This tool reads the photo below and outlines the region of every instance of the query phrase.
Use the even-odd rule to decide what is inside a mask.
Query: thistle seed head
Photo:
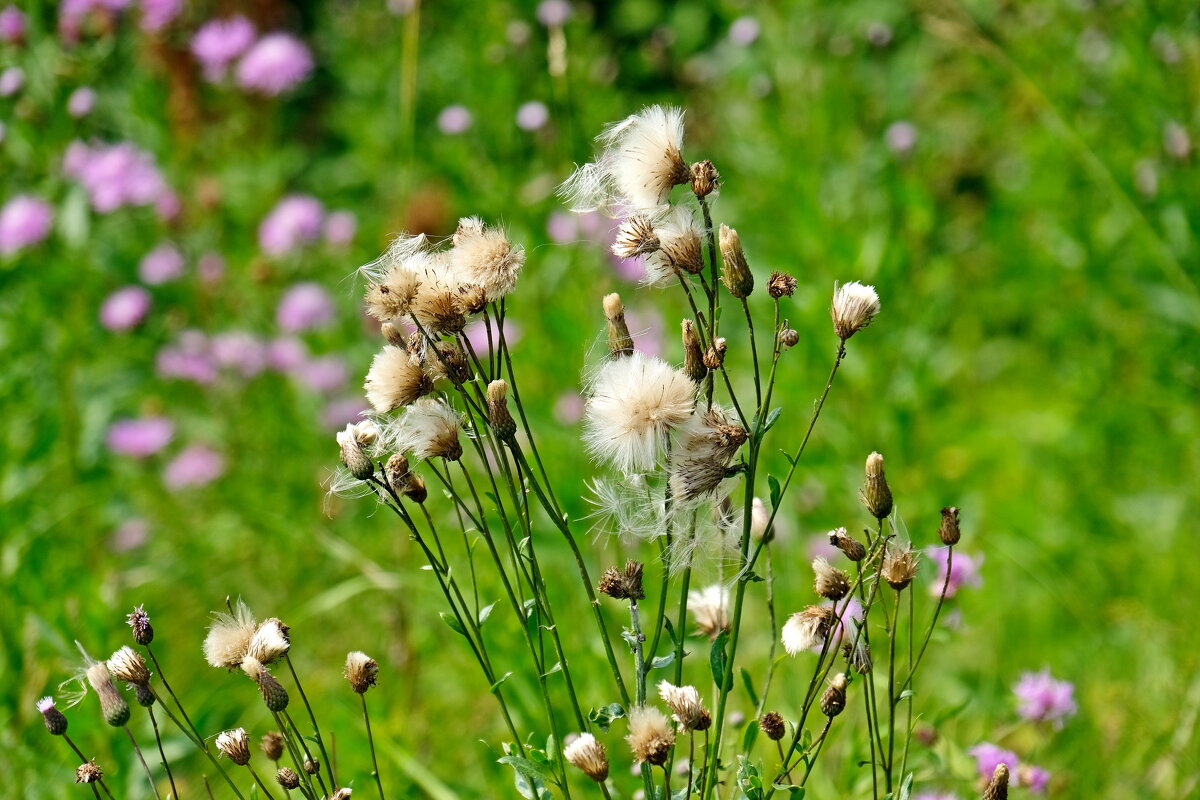
[[[101,780],[104,774],[102,769],[92,760],[81,764],[76,771],[75,783],[80,783],[89,784],[97,782]]]
[[[788,273],[780,272],[774,272],[770,277],[768,283],[768,292],[771,297],[775,299],[779,299],[785,296],[792,296],[797,285],[796,278]]]
[[[848,576],[843,572],[830,564],[827,560],[818,556],[812,563],[815,576],[814,589],[818,595],[834,601],[842,599],[850,591],[850,584]]]
[[[759,721],[759,729],[773,741],[778,741],[782,739],[786,733],[786,724],[781,714],[775,711],[771,711],[763,715]]]
[[[127,617],[128,623],[132,629],[132,633],[135,643],[145,646],[151,643],[154,637],[154,630],[150,623],[149,617],[144,610],[142,606],[138,606]]]
[[[576,739],[564,748],[563,755],[567,761],[585,773],[589,778],[598,783],[602,783],[607,779],[609,771],[609,765],[605,746],[589,733],[582,733]]]
[[[826,716],[832,718],[840,714],[845,709],[847,681],[845,673],[838,673],[831,681],[821,698],[820,704],[822,713]]]
[[[286,790],[297,789],[300,785],[300,777],[295,771],[287,767],[283,767],[278,770],[276,774],[276,781]]]
[[[344,674],[354,692],[362,695],[370,688],[375,685],[379,669],[378,663],[372,658],[360,651],[355,651],[348,654],[345,666]]]
[[[239,766],[244,766],[250,761],[249,739],[244,728],[238,728],[221,732],[216,738],[215,744],[220,754]]]
[[[711,161],[705,160],[691,164],[691,191],[698,197],[706,197],[719,187],[719,174]]]
[[[867,509],[876,519],[881,520],[885,518],[891,513],[893,506],[893,497],[884,472],[884,460],[882,455],[877,452],[873,452],[867,457],[865,470],[866,480],[860,494],[862,500]]]
[[[856,562],[861,561],[866,555],[865,546],[849,535],[845,526],[830,531],[828,535],[830,544],[836,547],[850,560]]]
[[[945,507],[941,509],[941,523],[938,531],[938,535],[943,544],[950,546],[957,544],[960,540],[959,511],[958,507]]]
[[[895,590],[900,591],[909,586],[916,575],[919,558],[909,545],[904,547],[891,546],[885,555],[880,572],[881,577]]]
[[[273,761],[278,761],[283,755],[286,745],[283,735],[277,731],[271,731],[263,735],[260,744],[262,751],[267,758]]]

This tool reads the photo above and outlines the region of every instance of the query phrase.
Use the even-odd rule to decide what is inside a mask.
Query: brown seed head
[[[309,757],[304,760],[303,767],[304,772],[310,775],[314,775],[320,772],[320,763],[317,759]]]
[[[727,350],[727,340],[723,337],[718,337],[714,341],[703,357],[703,364],[707,369],[715,371],[720,369],[723,364]]]
[[[681,324],[684,359],[683,371],[693,382],[700,383],[708,373],[703,361],[703,350],[692,319],[683,319]]]
[[[778,299],[784,296],[792,296],[797,285],[796,278],[788,273],[778,272],[774,272],[770,277],[768,283],[768,292],[772,298]]]
[[[149,617],[144,610],[143,606],[138,606],[127,617],[128,623],[132,629],[132,633],[135,643],[145,646],[151,643],[154,637],[154,630],[150,623]]]
[[[941,524],[938,531],[939,539],[946,545],[951,546],[956,544],[960,541],[959,510],[957,507],[945,507],[941,509]]]
[[[880,309],[880,300],[874,288],[854,281],[837,287],[832,300],[831,313],[836,334],[843,342],[860,330],[868,326]]]
[[[836,617],[833,608],[811,605],[801,611],[791,615],[783,627],[781,634],[781,640],[788,654],[794,655],[822,644],[829,635],[836,621]]]
[[[103,776],[103,770],[93,761],[87,761],[79,766],[76,771],[75,783],[80,783],[89,784],[97,782],[101,780]]]
[[[815,577],[814,582],[814,589],[817,594],[831,600],[840,600],[849,592],[850,588],[849,578],[845,573],[833,566],[825,558],[819,557],[812,562]]]
[[[238,728],[224,731],[216,737],[215,743],[220,755],[224,756],[237,765],[242,766],[246,765],[250,759],[250,753],[248,736],[244,728]]]
[[[412,316],[430,336],[451,335],[461,332],[465,326],[467,309],[462,296],[455,289],[438,289],[420,292],[410,308]]]
[[[128,646],[124,646],[113,653],[107,664],[108,670],[112,677],[123,682],[138,685],[148,685],[151,676],[144,660],[141,655]]]
[[[461,347],[457,343],[440,341],[433,344],[428,350],[424,363],[424,367],[431,380],[447,379],[455,386],[460,386],[472,378],[473,372],[470,364]]]
[[[719,174],[712,162],[708,160],[704,160],[691,164],[691,190],[698,197],[705,197],[712,193],[719,185]]]
[[[983,794],[983,800],[1007,800],[1010,776],[1008,766],[1003,763],[999,763],[995,768],[992,777]]]
[[[392,489],[398,493],[403,491],[412,477],[408,460],[403,454],[398,453],[392,455],[386,463],[384,473],[387,480]]]
[[[343,787],[331,794],[329,800],[350,800],[353,790],[347,787]]]
[[[910,546],[902,547],[891,546],[885,555],[880,573],[881,577],[894,589],[899,591],[909,586],[916,575],[918,563],[918,557]]]
[[[289,703],[289,697],[287,692],[277,679],[268,671],[264,668],[259,674],[257,681],[261,695],[268,709],[273,712],[280,712],[285,711]]]
[[[407,349],[407,341],[401,329],[391,322],[384,322],[381,326],[381,332],[385,340],[389,345],[402,348]]]
[[[609,763],[604,744],[595,739],[594,735],[584,732],[564,748],[563,755],[567,761],[584,772],[591,780],[601,783],[607,779],[609,771]]]
[[[831,680],[830,685],[825,691],[821,699],[821,710],[824,715],[831,718],[837,716],[844,710],[846,702],[846,693],[847,681],[844,673],[840,673]]]
[[[893,498],[884,471],[884,460],[882,455],[877,452],[871,452],[866,461],[866,480],[860,495],[863,502],[867,509],[876,519],[881,520],[885,518],[890,514],[893,507]]]
[[[487,304],[487,294],[484,288],[475,284],[461,284],[456,290],[461,304],[466,314],[471,315],[475,314],[483,310]]]
[[[749,296],[753,290],[754,282],[753,275],[749,268],[736,230],[722,224],[719,230],[719,243],[724,265],[722,279],[732,296],[743,299]]]
[[[354,692],[362,695],[370,688],[375,685],[379,669],[378,663],[372,658],[360,651],[353,651],[348,654],[346,662],[344,674]]]
[[[626,219],[620,226],[618,230],[616,240],[611,249],[614,254],[621,258],[631,258],[652,253],[659,249],[660,243],[659,238],[654,229],[653,222],[649,216],[642,214],[634,214]]]
[[[426,485],[422,477],[414,474],[410,478],[404,490],[404,496],[418,504],[423,504],[427,498],[428,493]]]
[[[286,746],[285,740],[282,734],[277,731],[270,731],[263,736],[261,740],[261,748],[264,754],[269,759],[273,761],[277,761],[281,758]]]
[[[489,421],[498,438],[502,441],[510,444],[514,441],[517,428],[516,424],[507,407],[508,385],[503,379],[491,381],[487,388],[487,400]]]
[[[611,567],[605,571],[598,587],[600,592],[616,599],[627,599],[636,601],[644,598],[643,576],[644,566],[641,562],[629,560],[623,571],[618,571],[615,567]]]
[[[666,706],[671,710],[679,732],[698,731],[706,731],[711,725],[711,714],[702,704],[698,690],[693,686],[676,686],[665,680],[658,684],[659,695]]]
[[[842,527],[830,531],[828,535],[830,544],[836,546],[850,560],[856,562],[860,561],[866,556],[866,549],[859,541],[848,535],[846,528]]]
[[[770,739],[774,741],[778,741],[782,739],[786,733],[786,724],[781,714],[774,711],[765,714],[760,718],[759,723],[760,730]]]
[[[642,706],[629,709],[629,734],[625,737],[630,747],[636,761],[649,763],[655,766],[660,766],[665,763],[675,740],[675,734],[667,717],[658,708]]]
[[[785,348],[790,348],[795,346],[799,340],[799,334],[795,329],[789,328],[785,328],[779,332],[779,343]]]
[[[276,781],[286,790],[290,790],[298,788],[300,784],[300,777],[295,771],[287,767],[283,767],[278,770],[276,774]]]
[[[610,354],[614,358],[632,355],[634,350],[633,342],[625,318],[625,310],[619,294],[611,293],[603,298],[603,306],[607,324],[608,343]]]

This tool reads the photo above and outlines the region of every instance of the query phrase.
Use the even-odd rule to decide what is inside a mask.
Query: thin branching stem
[[[314,733],[315,740],[325,764],[329,777],[331,785],[335,788],[339,785],[334,776],[334,768],[332,762],[326,750],[323,738],[313,710],[304,690],[289,654],[285,654],[284,658],[298,690],[303,704],[307,711]]]
[[[274,800],[274,799],[267,786],[262,780],[249,762],[245,765],[255,781],[262,790],[267,799],[268,800]]]
[[[152,706],[148,706],[147,711],[151,720],[157,747],[160,754],[161,762],[168,777],[172,792],[173,797],[178,800],[179,794],[175,784],[172,772],[167,758],[164,751],[161,736]]]
[[[188,716],[184,707],[168,682],[164,672],[150,644],[146,644],[145,647],[147,652],[155,666],[160,680],[175,704],[183,718],[186,722],[192,733],[196,738],[200,738],[199,732]]]
[[[372,775],[375,781],[380,799],[384,800],[384,795],[381,780],[375,745],[365,698],[365,693],[359,693],[362,708],[365,727],[367,735],[373,768]]]
[[[91,760],[86,756],[83,753],[69,736],[65,733],[61,736],[84,764]],[[101,777],[97,782],[107,797],[113,800],[113,795]],[[95,790],[94,785],[92,790]]]
[[[127,725],[121,725],[122,728],[126,734],[131,744],[138,759],[142,766],[155,797],[161,800],[161,796],[158,791],[156,783],[142,752],[137,743],[135,738]]]
[[[161,697],[151,688],[155,695],[160,707],[175,726],[189,738],[197,748],[201,750],[229,785],[239,799],[245,800],[239,789],[210,751],[204,739],[193,732],[191,728],[187,727],[173,714],[168,706],[161,701]]]

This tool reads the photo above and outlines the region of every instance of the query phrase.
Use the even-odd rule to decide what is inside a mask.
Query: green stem
[[[384,797],[374,741],[365,698],[365,692],[359,694],[361,702],[365,726],[372,760],[373,768],[372,775],[375,780],[380,800],[384,800]]]
[[[637,706],[644,706],[646,701],[646,673],[644,667],[643,643],[645,639],[640,623],[638,605],[636,599],[630,599],[630,646],[633,654],[635,671],[635,698]],[[650,765],[646,762],[641,763],[641,774],[647,799],[655,796]]]
[[[64,733],[62,737],[75,753],[81,761],[85,763],[90,761],[76,745],[70,737]],[[113,795],[101,777],[97,782],[111,800],[113,800]]]
[[[267,786],[261,779],[250,763],[247,763],[246,766],[255,781],[262,790],[267,799],[268,800],[274,800],[274,799]]]
[[[121,725],[122,728],[126,734],[142,766],[155,797],[161,800],[161,796],[157,789],[156,783],[140,749],[131,731],[129,730],[128,725]]]
[[[152,706],[148,706],[147,709],[152,725],[158,750],[160,754],[161,762],[167,774],[171,787],[173,796],[175,800],[179,800],[179,794],[175,784],[171,769],[163,748],[161,737]]]
[[[910,687],[915,673],[925,653],[945,600],[951,575],[954,545],[948,545],[946,574],[943,585],[936,604],[931,621],[915,661],[910,668],[909,673],[900,688],[901,692]]]
[[[303,704],[307,711],[314,733],[315,740],[325,764],[329,777],[331,785],[335,790],[339,784],[334,776],[333,765],[327,753],[314,712],[299,679],[289,654],[285,654],[284,658],[298,690]]]
[[[174,692],[167,680],[165,674],[154,653],[150,645],[148,643],[145,647],[153,662],[157,671],[159,679],[175,703],[180,713],[196,738],[200,738],[199,732],[188,716],[185,709]]]

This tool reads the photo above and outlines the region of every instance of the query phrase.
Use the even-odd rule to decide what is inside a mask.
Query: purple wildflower
[[[149,33],[157,33],[165,28],[182,12],[184,5],[183,0],[141,0],[141,17],[140,28]]]
[[[218,366],[235,370],[245,377],[252,377],[263,371],[268,365],[267,348],[257,337],[247,332],[234,331],[215,335],[210,340],[210,350],[213,360]]]
[[[185,449],[167,464],[163,472],[163,480],[165,485],[172,490],[203,486],[219,478],[224,473],[224,460],[220,454],[204,446],[194,445]]]
[[[144,544],[148,541],[150,530],[149,522],[140,518],[130,518],[117,527],[110,536],[110,547],[117,552],[125,552],[136,548]]]
[[[544,0],[537,6],[536,15],[538,20],[544,27],[560,27],[568,21],[572,13],[571,4],[565,0]]]
[[[83,117],[91,113],[95,105],[97,95],[94,89],[87,87],[79,87],[69,96],[67,104],[67,111],[73,117],[78,118]]]
[[[332,401],[326,405],[321,414],[322,425],[331,430],[343,429],[346,424],[361,421],[361,414],[368,410],[368,406],[360,396],[340,399]]]
[[[310,74],[314,65],[310,51],[299,39],[287,33],[278,32],[265,35],[244,55],[238,64],[236,74],[238,84],[244,89],[272,96],[280,94],[303,82]]]
[[[18,8],[12,5],[7,5],[0,13],[0,41],[10,44],[20,43],[24,39],[26,25],[25,16]]]
[[[201,331],[189,330],[182,333],[175,344],[161,348],[156,356],[156,370],[161,377],[189,380],[202,385],[207,385],[216,381],[218,376],[218,367],[211,353],[207,338]]]
[[[907,121],[897,121],[888,126],[885,132],[885,142],[890,151],[899,156],[909,156],[914,149],[917,141],[917,129],[913,124]]]
[[[291,195],[282,199],[260,224],[258,232],[259,244],[263,251],[269,255],[278,256],[285,254],[299,245],[313,242],[320,236],[324,213],[323,207],[317,199],[307,195]]]
[[[184,259],[181,253],[172,245],[168,243],[159,245],[144,256],[139,264],[138,274],[141,281],[149,285],[159,285],[176,279],[182,276],[184,271]]]
[[[63,167],[66,174],[79,182],[88,192],[93,208],[99,213],[108,213],[127,205],[141,206],[155,203],[169,191],[152,157],[128,142],[111,145],[98,145],[94,149],[78,141],[70,145],[64,157]]]
[[[307,362],[308,356],[307,349],[303,342],[294,337],[283,337],[272,340],[267,346],[267,359],[271,369],[281,372],[289,372],[299,369]]]
[[[341,357],[333,355],[318,358],[308,359],[293,371],[294,376],[304,385],[313,391],[325,394],[330,394],[343,388],[347,382],[349,373],[347,365]]]
[[[9,97],[19,92],[24,85],[25,76],[23,71],[20,67],[14,66],[6,69],[0,72],[0,97]]]
[[[650,356],[659,356],[663,349],[664,324],[661,315],[652,308],[643,310],[637,309],[627,309],[626,318],[636,349]]]
[[[1023,764],[1019,770],[1019,781],[1020,785],[1026,787],[1031,794],[1044,794],[1047,788],[1051,776],[1049,772],[1039,767]]]
[[[439,114],[437,120],[437,125],[440,131],[447,135],[458,135],[469,129],[473,120],[471,112],[462,105],[451,105],[443,109]]]
[[[516,125],[524,131],[535,131],[544,127],[549,122],[549,111],[546,105],[539,101],[532,101],[522,104],[518,109],[516,115]]]
[[[148,312],[151,302],[150,292],[139,286],[128,286],[113,292],[102,304],[99,314],[100,323],[109,331],[126,331],[138,325]]]
[[[1013,690],[1019,701],[1017,712],[1021,717],[1031,721],[1050,721],[1061,727],[1066,718],[1074,714],[1078,708],[1074,699],[1074,686],[1071,682],[1054,679],[1048,669],[1038,673],[1025,672]]]
[[[731,42],[739,46],[749,46],[757,40],[760,34],[760,25],[755,18],[748,16],[743,16],[734,20],[730,27],[728,35]]]
[[[357,231],[357,219],[351,211],[339,210],[329,214],[324,223],[323,234],[326,242],[335,246],[344,246],[352,242]]]
[[[280,301],[276,315],[277,323],[283,331],[292,333],[299,332],[323,326],[333,321],[335,313],[333,301],[325,288],[314,282],[303,282],[295,285],[288,290]]]
[[[254,40],[256,33],[255,27],[245,16],[238,15],[223,19],[213,19],[202,25],[191,40],[190,49],[201,65],[206,79],[210,81],[216,81],[222,78],[228,65],[250,47]]]
[[[579,236],[579,226],[576,214],[560,211],[554,211],[547,217],[546,232],[551,241],[560,244],[574,242]]]
[[[976,587],[981,584],[980,569],[984,560],[982,556],[976,558],[960,551],[955,551],[948,583],[947,576],[948,547],[935,547],[926,549],[925,553],[938,567],[937,578],[930,584],[929,591],[935,596],[940,595],[945,584],[947,598],[954,597],[960,588],[965,586]]]
[[[499,331],[502,329],[507,346],[511,348],[522,337],[522,331],[516,323],[508,319],[504,321],[502,328],[498,329],[494,319],[489,318],[486,323],[482,320],[477,320],[468,324],[464,330],[464,336],[479,357],[483,358],[492,351],[489,345],[489,330],[492,345],[499,345]]]
[[[1020,761],[1015,753],[988,742],[983,742],[969,749],[968,753],[974,757],[976,761],[977,771],[980,777],[987,779],[991,778],[996,767],[1001,763],[1007,764],[1010,772],[1010,785],[1017,785],[1017,771]]]
[[[38,198],[27,195],[18,195],[9,200],[0,211],[0,255],[7,255],[23,248],[38,244],[48,236],[53,218],[53,210],[49,204]]]
[[[225,273],[225,262],[222,256],[217,253],[210,252],[201,255],[197,262],[196,268],[198,277],[201,282],[207,284],[217,283]]]
[[[161,417],[146,417],[148,418],[126,419],[115,422],[109,428],[106,440],[108,448],[115,453],[132,456],[138,458],[144,458],[159,451],[169,443],[173,436],[174,426],[168,419]]]
[[[553,412],[556,419],[563,425],[574,425],[582,418],[585,408],[584,400],[578,392],[572,391],[561,393],[555,403]]]
[[[938,792],[923,792],[913,796],[913,800],[960,800],[957,794],[950,792]]]

